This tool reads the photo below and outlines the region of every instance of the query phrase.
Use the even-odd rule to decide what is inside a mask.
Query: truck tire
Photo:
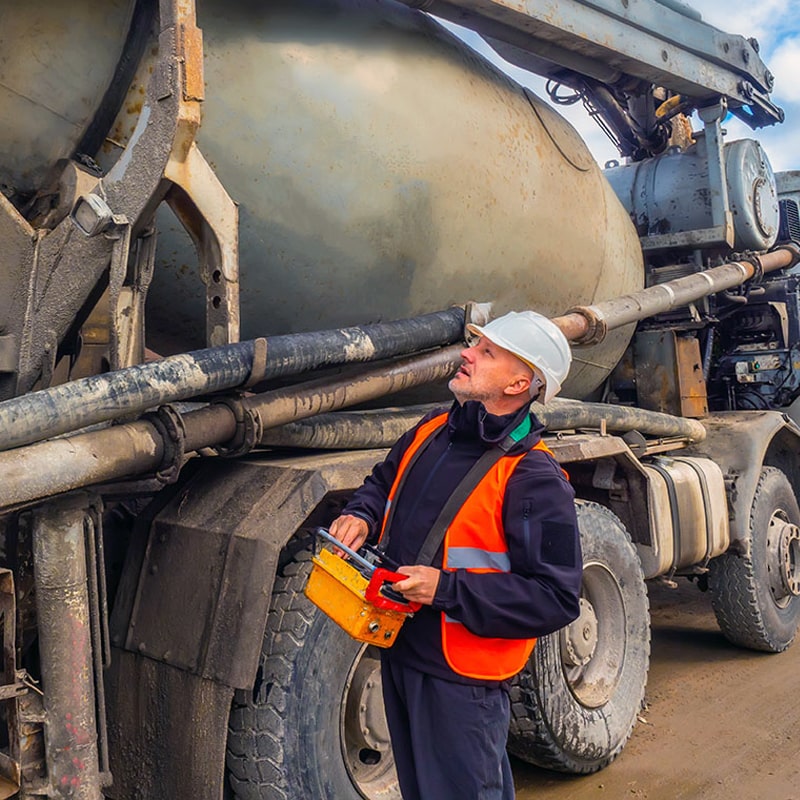
[[[227,761],[229,782],[236,800],[401,800],[382,701],[378,651],[355,641],[307,600],[302,592],[310,569],[310,554],[301,551],[276,577],[256,682],[251,691],[237,691],[230,716]]]
[[[783,471],[773,467],[764,467],[761,472],[750,511],[746,553],[725,553],[710,562],[709,583],[712,594],[712,604],[719,626],[727,639],[738,646],[775,653],[785,650],[793,642],[800,622],[800,509],[792,487]]]
[[[526,668],[511,682],[512,718],[508,751],[527,762],[556,771],[578,774],[592,773],[609,764],[620,752],[630,736],[643,703],[649,663],[650,641],[649,604],[640,559],[623,524],[611,511],[593,502],[576,502],[583,554],[583,578],[580,618],[564,629],[539,639]]]

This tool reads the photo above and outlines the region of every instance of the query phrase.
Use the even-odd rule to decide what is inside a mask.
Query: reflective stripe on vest
[[[471,572],[510,572],[510,560],[502,524],[502,506],[506,486],[517,465],[528,452],[501,458],[482,479],[457,513],[447,531],[444,542],[443,570],[465,569]],[[456,673],[476,679],[505,680],[523,669],[537,640],[482,637],[469,632],[464,625],[443,613],[441,617],[443,650],[446,661]],[[429,437],[447,422],[446,412],[421,425],[402,458],[388,498],[381,535],[385,532],[388,513],[404,472],[416,452]],[[541,440],[533,448],[552,453]]]
[[[507,553],[495,553],[473,547],[450,547],[448,551],[448,566],[452,569],[488,570],[508,572],[510,568],[510,560]]]

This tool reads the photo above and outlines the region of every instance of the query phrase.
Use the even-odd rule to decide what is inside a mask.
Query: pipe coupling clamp
[[[168,404],[159,407],[156,411],[143,415],[143,419],[147,420],[155,428],[162,440],[164,452],[161,464],[155,476],[158,481],[164,484],[174,483],[178,478],[185,459],[185,441],[186,433],[184,421],[181,415],[174,406]]]
[[[243,388],[247,389],[259,383],[266,377],[267,365],[268,343],[266,338],[261,337],[253,340],[253,357],[250,374]]]
[[[753,269],[753,275],[747,282],[748,286],[753,286],[758,285],[762,281],[764,274],[764,269],[760,259],[756,254],[749,252],[735,254],[731,259],[729,263],[749,264]]]
[[[233,438],[224,445],[218,446],[212,449],[220,456],[231,458],[245,455],[254,449],[260,441],[263,432],[263,428],[260,416],[257,411],[249,408],[245,405],[242,398],[236,397],[218,399],[215,404],[224,405],[229,408],[234,416],[236,427],[236,432]]]
[[[600,343],[604,340],[608,332],[608,326],[606,321],[597,308],[590,306],[575,306],[567,311],[565,315],[574,314],[580,315],[585,321],[587,325],[587,331],[582,335],[576,338],[571,336],[571,344],[574,346],[586,346]]]

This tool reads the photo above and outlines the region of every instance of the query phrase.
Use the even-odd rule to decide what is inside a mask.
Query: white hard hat
[[[542,402],[546,403],[559,392],[570,368],[572,358],[569,343],[561,330],[547,317],[532,311],[510,312],[491,321],[483,327],[472,324],[466,326],[469,332],[478,336],[485,337],[498,346],[512,353],[534,370],[544,381],[544,396]]]

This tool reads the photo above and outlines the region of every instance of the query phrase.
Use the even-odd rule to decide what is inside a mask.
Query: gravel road
[[[614,763],[599,773],[582,777],[560,776],[514,761],[518,800],[626,800],[800,800],[800,641],[783,654],[773,655],[741,650],[728,643],[719,631],[708,596],[683,579],[676,590],[660,585],[650,586],[652,625],[652,653],[645,709],[629,743]]]

